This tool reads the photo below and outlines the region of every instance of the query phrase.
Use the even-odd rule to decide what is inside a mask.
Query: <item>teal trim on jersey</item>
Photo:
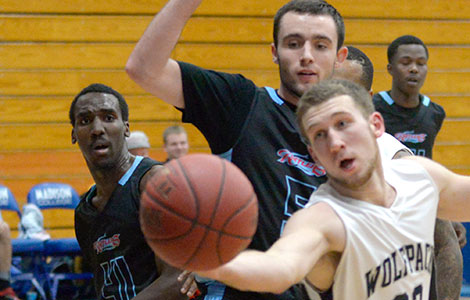
[[[422,101],[423,105],[427,107],[428,105],[429,107],[430,102],[431,102],[429,97],[428,97],[424,95],[423,94],[423,99]]]
[[[274,89],[270,87],[264,87],[270,96],[273,101],[280,105],[282,105],[284,104],[284,100],[283,100],[279,97]]]
[[[119,181],[118,183],[122,186],[124,186],[127,182],[135,170],[143,159],[145,157],[140,156],[136,156],[134,162],[131,167],[123,176]]]
[[[383,99],[386,102],[390,105],[394,104],[394,101],[386,91],[382,91],[378,93]],[[430,103],[431,101],[429,97],[425,95],[421,95],[423,96],[422,104],[427,107]]]
[[[90,191],[87,196],[86,199],[87,202],[91,203],[92,199],[96,194],[96,184],[95,184],[91,186]]]
[[[205,295],[204,300],[222,300],[224,296],[226,288],[226,286],[225,285],[219,282],[211,282],[211,283],[207,285],[207,295]]]
[[[229,161],[232,161],[232,158],[233,148],[231,149],[226,152],[219,154],[217,155],[220,157]]]
[[[394,103],[394,101],[386,91],[381,91],[380,93],[379,91],[379,95],[383,98],[383,100],[386,102],[390,105],[393,105]]]

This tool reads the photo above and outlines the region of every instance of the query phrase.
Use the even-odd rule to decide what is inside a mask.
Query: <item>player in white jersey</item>
[[[366,90],[352,82],[341,80],[328,80],[318,84],[301,97],[298,113],[299,123],[302,132],[309,142],[309,151],[315,161],[327,170],[328,181],[313,193],[308,207],[295,213],[288,221],[281,238],[266,252],[251,250],[244,251],[228,263],[216,269],[200,274],[204,276],[214,278],[239,289],[267,292],[281,292],[304,278],[321,291],[333,287],[334,300],[351,299],[427,299],[429,292],[431,260],[433,247],[433,231],[436,215],[441,218],[462,221],[470,221],[470,204],[467,200],[470,189],[470,177],[455,174],[437,163],[425,158],[413,156],[391,161],[387,166],[383,167],[376,140],[384,131],[383,117],[374,110],[370,97]]]

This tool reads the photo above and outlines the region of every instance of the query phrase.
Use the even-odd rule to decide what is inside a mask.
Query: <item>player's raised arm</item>
[[[470,221],[470,203],[469,199],[470,191],[470,176],[465,176],[454,173],[443,166],[435,162],[425,158],[419,157],[408,157],[405,159],[411,159],[418,160],[427,170],[433,179],[439,190],[439,196],[440,198],[438,208],[437,217],[440,218],[455,221],[466,222]]]
[[[180,69],[176,61],[172,60],[170,56],[187,21],[202,1],[203,0],[170,0],[160,12],[154,18],[138,42],[135,48],[131,54],[126,65],[126,71],[130,77],[134,81],[147,91],[167,102],[178,107],[183,108],[184,104]]]
[[[205,272],[197,272],[202,276],[216,279],[240,290],[245,290],[261,292],[282,293],[291,286],[301,281],[314,269],[315,265],[323,255],[332,251],[342,252],[345,244],[345,233],[343,224],[328,204],[320,203],[297,212],[291,217],[287,223],[282,236],[270,249],[265,252],[250,250],[243,251],[231,261],[219,268]],[[321,273],[323,270],[315,268],[315,272]],[[330,266],[322,266],[326,269]]]

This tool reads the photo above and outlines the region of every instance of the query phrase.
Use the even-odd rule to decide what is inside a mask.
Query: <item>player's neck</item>
[[[277,90],[278,95],[282,98],[282,99],[295,106],[298,104],[300,97],[290,92],[282,86]]]
[[[347,197],[359,200],[383,207],[390,207],[393,203],[396,197],[396,193],[393,187],[388,184],[385,180],[382,166],[380,161],[377,166],[371,175],[371,176],[366,182],[359,186],[354,187],[338,184],[334,182],[330,182],[333,188],[340,194]]]
[[[413,108],[418,107],[420,102],[419,91],[415,93],[407,93],[403,91],[398,88],[392,88],[391,92],[390,90],[390,95],[394,102],[398,105],[402,107],[409,108]]]
[[[96,185],[98,194],[105,198],[109,198],[113,192],[119,181],[130,168],[135,159],[135,157],[131,155],[124,155],[117,163],[111,166],[105,168],[101,168],[88,165],[91,174],[93,178]]]

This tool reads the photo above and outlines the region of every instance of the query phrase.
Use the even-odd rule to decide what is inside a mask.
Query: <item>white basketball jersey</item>
[[[413,155],[412,151],[407,147],[391,135],[385,132],[378,139],[377,137],[377,142],[379,147],[379,151],[381,156],[382,162],[385,161],[393,159],[394,155],[401,150],[405,150],[406,151],[411,155]]]
[[[321,202],[326,202],[331,206],[343,222],[346,232],[346,245],[334,277],[333,294],[335,300],[359,300],[363,299],[392,300],[424,300],[429,298],[430,280],[430,274],[432,266],[434,241],[433,237],[435,220],[437,212],[438,196],[437,188],[430,176],[421,165],[413,161],[399,159],[392,162],[384,169],[386,181],[396,189],[397,196],[390,208],[383,207],[366,202],[341,196],[327,183],[321,186],[317,191],[313,193],[308,206]]]

